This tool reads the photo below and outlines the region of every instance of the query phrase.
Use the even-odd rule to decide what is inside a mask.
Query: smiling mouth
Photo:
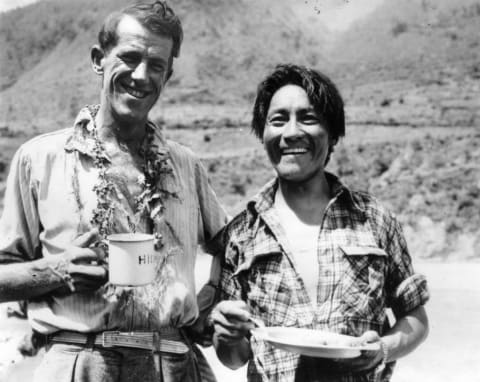
[[[129,85],[122,84],[123,89],[130,95],[136,98],[141,99],[142,99],[149,95],[151,93],[148,91],[140,90],[136,88],[128,86]]]
[[[281,150],[281,154],[284,155],[299,155],[307,153],[309,150],[306,148],[286,148]]]

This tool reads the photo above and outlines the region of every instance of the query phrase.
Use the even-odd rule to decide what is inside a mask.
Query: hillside
[[[445,0],[434,1],[424,0],[407,0],[399,2],[385,1],[373,13],[340,36],[336,44],[336,60],[342,80],[350,92],[347,98],[354,106],[350,114],[351,120],[363,124],[381,123],[393,125],[430,126],[480,126],[480,53],[478,36],[480,21],[480,2],[472,0],[452,2]]]
[[[260,2],[249,0],[226,2],[219,0],[182,0],[172,2],[182,20],[185,31],[185,38],[180,59],[175,64],[175,72],[163,99],[164,104],[187,103],[232,104],[250,99],[257,82],[270,67],[294,55],[296,62],[313,64],[319,60],[320,54],[310,48],[322,42],[315,34],[319,30],[302,29],[302,21],[289,11],[289,2],[285,0],[271,0]],[[6,48],[0,55],[0,64],[11,69],[0,77],[0,122],[12,130],[36,128],[41,131],[46,131],[69,123],[81,105],[98,100],[98,81],[90,69],[89,52],[102,19],[111,10],[130,1],[107,1],[100,3],[91,0],[70,2],[67,8],[62,0],[50,0],[37,3],[22,9],[7,13],[1,18],[0,40]],[[27,30],[22,26],[31,25]]]
[[[351,70],[341,72],[358,84],[391,80],[393,72],[396,80],[406,79],[425,82],[442,79],[446,76],[457,79],[478,74],[480,57],[478,35],[480,20],[480,2],[473,0],[465,0],[453,2],[446,0],[405,0],[400,2],[385,1],[369,16],[355,25],[342,35],[339,43],[342,47],[337,54],[338,61],[344,65],[350,65]]]
[[[347,100],[349,120],[354,123],[428,126],[477,125],[479,120],[480,60],[478,33],[480,22],[480,1],[464,0],[458,2],[418,0],[393,1],[386,0],[372,13],[359,21],[345,33],[334,33],[326,29],[319,20],[311,2],[299,5],[287,0],[242,0],[231,2],[216,0],[178,0],[172,2],[184,23],[185,39],[180,58],[175,64],[175,73],[163,98],[164,109],[173,109],[174,113],[162,113],[158,107],[153,116],[174,116],[177,105],[217,105],[244,109],[250,104],[259,79],[278,62],[292,61],[321,68],[337,80]],[[131,1],[127,0],[97,2],[93,0],[69,1],[67,8],[62,0],[43,0],[27,7],[0,15],[0,66],[4,69],[0,75],[0,126],[23,131],[46,131],[68,125],[80,106],[97,100],[99,83],[90,68],[89,51],[103,17],[111,11]],[[235,110],[228,112],[235,119],[242,119],[242,113]]]
[[[180,59],[175,62],[175,72],[159,105],[152,113],[152,118],[167,125],[167,136],[189,147],[200,156],[220,201],[232,216],[241,210],[247,201],[273,174],[261,143],[248,131],[255,86],[269,69],[278,62],[294,62],[314,66],[326,72],[338,84],[346,103],[347,135],[337,146],[327,169],[339,175],[343,182],[354,189],[369,191],[395,212],[402,224],[416,270],[426,274],[433,298],[427,306],[432,325],[429,339],[413,355],[401,360],[395,377],[397,381],[432,381],[473,380],[478,374],[477,350],[473,345],[480,329],[478,317],[478,274],[480,253],[480,0],[387,0],[343,32],[326,29],[319,14],[329,4],[345,7],[358,0],[169,0],[182,19],[186,34]],[[0,178],[0,215],[3,208],[6,177],[11,157],[20,144],[36,134],[70,125],[79,108],[98,99],[99,81],[90,69],[89,49],[96,39],[97,29],[107,13],[135,0],[41,0],[35,4],[0,15]],[[4,303],[0,308],[0,379],[28,381],[40,357],[23,359],[16,348],[27,329],[26,323],[8,317]],[[203,268],[197,268],[197,279],[209,273]],[[220,373],[219,380],[237,380],[230,376],[224,377]]]
[[[347,139],[334,155],[330,167],[352,186],[373,192],[400,215],[415,253],[420,257],[437,259],[478,258],[480,252],[478,211],[480,207],[479,133],[480,129],[480,59],[478,35],[480,22],[480,0],[449,1],[445,0],[387,0],[343,33],[327,30],[317,15],[313,0],[298,4],[288,0],[240,0],[233,2],[217,0],[171,0],[185,27],[185,41],[172,78],[159,106],[152,113],[153,118],[167,122],[170,136],[193,148],[203,159],[222,202],[233,212],[272,174],[263,150],[247,132],[256,84],[276,62],[294,62],[312,65],[328,73],[338,83],[347,105]],[[101,20],[111,10],[127,4],[129,0],[73,1],[44,0],[30,6],[0,15],[0,63],[5,70],[0,73],[0,191],[2,197],[7,167],[16,147],[33,134],[69,125],[80,107],[98,99],[99,82],[90,69],[89,50]]]
[[[308,64],[324,70],[338,82],[346,100],[348,120],[350,124],[405,126],[478,126],[480,122],[480,65],[478,33],[480,22],[480,0],[464,0],[452,2],[445,0],[407,0],[400,2],[385,0],[376,10],[359,21],[344,33],[334,33],[325,29],[317,15],[315,1],[296,3],[286,0],[244,0],[232,2],[217,0],[172,0],[185,26],[185,40],[180,59],[175,64],[175,72],[160,106],[151,115],[176,125],[189,126],[199,121],[207,125],[214,121],[235,123],[248,121],[248,111],[257,82],[274,63],[289,61]],[[36,4],[0,15],[0,66],[5,69],[0,74],[0,128],[27,133],[52,130],[69,124],[81,105],[97,101],[99,82],[90,69],[88,52],[101,21],[108,12],[130,2],[126,0],[115,1],[71,0],[67,8],[62,0],[42,0]]]
[[[347,126],[347,135],[336,148],[328,165],[327,170],[339,175],[343,182],[354,189],[369,192],[376,196],[396,214],[403,225],[411,253],[416,259],[441,261],[480,260],[480,160],[480,128],[441,129],[433,127],[418,128],[406,126],[393,127],[385,126],[357,126]],[[203,160],[215,189],[221,200],[231,214],[238,212],[245,206],[245,201],[257,192],[262,185],[273,176],[271,166],[259,141],[249,133],[246,126],[242,129],[208,129],[200,132],[180,130],[169,132],[170,137],[187,145],[198,153],[203,153]],[[236,148],[232,149],[233,141]]]

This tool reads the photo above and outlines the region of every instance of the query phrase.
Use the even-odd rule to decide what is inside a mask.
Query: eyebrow
[[[126,49],[119,51],[118,54],[120,56],[129,56],[137,58],[139,58],[143,57],[143,53],[141,51],[134,48],[126,48]],[[168,60],[164,59],[164,57],[159,55],[151,54],[152,55],[148,55],[148,60],[152,62],[157,64],[168,65]]]
[[[290,113],[290,109],[284,108],[280,108],[276,109],[273,109],[269,114],[268,112],[267,117],[272,115],[276,113],[283,114],[288,114]],[[296,110],[296,112],[297,114],[302,113],[304,113],[303,114],[312,112],[316,114],[316,113],[315,109],[311,106],[307,108],[301,108]]]

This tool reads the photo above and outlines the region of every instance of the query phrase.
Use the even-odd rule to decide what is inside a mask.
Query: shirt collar
[[[87,107],[83,107],[77,116],[74,123],[72,135],[67,140],[64,147],[67,152],[71,152],[76,151],[87,156],[94,157],[95,140],[93,135],[94,125],[93,119]]]
[[[74,122],[73,131],[72,135],[68,138],[64,148],[68,152],[76,151],[84,155],[94,158],[96,157],[94,133],[95,126],[92,114],[87,107],[83,107],[80,111]],[[147,123],[154,129],[154,139],[153,143],[158,149],[158,151],[164,154],[169,154],[169,150],[163,135],[163,128],[159,127],[149,120]],[[105,153],[105,159],[109,160]]]
[[[360,213],[365,214],[366,212],[364,208],[357,202],[357,199],[351,189],[342,183],[337,176],[329,172],[325,172],[326,177],[329,184],[331,188],[333,196],[337,198],[341,202],[345,202],[349,204]]]
[[[247,209],[257,214],[261,214],[273,207],[275,194],[278,187],[278,178],[276,177],[268,182],[247,204]],[[365,213],[365,211],[356,200],[353,192],[339,180],[337,176],[329,172],[325,172],[326,177],[332,191],[333,197],[337,199],[340,203],[346,202],[352,207],[361,213]]]

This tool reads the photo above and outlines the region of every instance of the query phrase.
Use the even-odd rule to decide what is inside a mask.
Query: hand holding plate
[[[373,345],[366,349],[362,349],[360,356],[353,358],[341,358],[331,359],[332,367],[339,370],[339,371],[352,372],[367,370],[372,369],[382,361],[383,355],[382,349],[380,345],[380,337],[376,331],[366,331],[363,335],[352,340],[349,346],[356,347],[364,347],[367,345]]]
[[[227,343],[232,345],[244,339],[255,326],[252,322],[248,306],[242,301],[222,301],[212,310],[211,318],[214,324],[215,335],[218,341]]]

